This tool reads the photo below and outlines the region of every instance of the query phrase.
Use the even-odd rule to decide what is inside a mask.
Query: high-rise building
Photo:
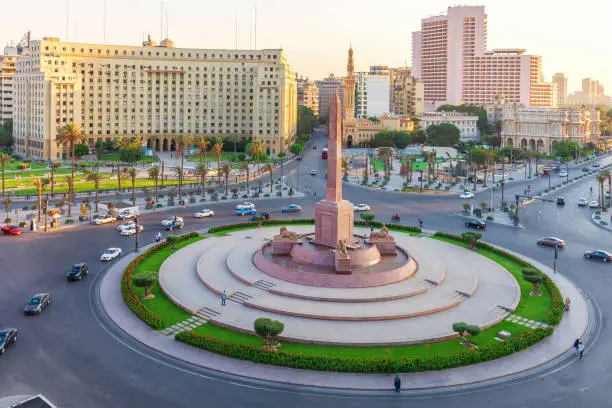
[[[552,78],[552,82],[557,85],[557,105],[560,106],[566,105],[568,102],[568,97],[567,78],[564,73],[555,73]]]
[[[297,102],[298,106],[303,106],[307,107],[311,109],[315,115],[319,115],[319,93],[318,88],[313,82],[306,79],[299,78],[297,81]]]
[[[336,94],[340,95],[342,106],[343,106],[342,113],[345,109],[344,98],[344,90],[345,84],[343,79],[335,77],[332,73],[329,77],[322,80],[315,81],[315,85],[317,86],[319,93],[319,116],[321,119],[325,119],[329,118],[329,106]]]
[[[369,72],[360,72],[355,74],[356,81],[355,100],[355,117],[361,118],[374,117],[378,118],[390,114],[391,86],[389,69],[385,66],[371,66]]]
[[[414,116],[422,113],[424,108],[424,89],[422,81],[415,77],[411,68],[405,67],[401,68],[393,68],[389,70],[390,75],[391,93],[391,102],[390,107],[392,115],[405,116]]]
[[[270,155],[287,152],[296,135],[297,94],[295,73],[288,64],[282,49],[240,50],[174,48],[173,41],[165,40],[158,46],[150,39],[141,46],[107,45],[63,42],[56,38],[45,37],[41,40],[32,41],[26,54],[17,61],[17,69],[14,79],[14,148],[18,153],[47,160],[61,158],[61,148],[56,142],[57,128],[74,122],[81,127],[90,146],[100,140],[110,141],[121,136],[142,136],[148,147],[157,150],[175,150],[174,136],[181,134],[220,136],[235,134],[262,141]]]
[[[5,48],[5,53],[0,56],[0,127],[7,121],[12,120],[13,114],[13,77],[16,71],[16,63],[18,56]]]
[[[584,78],[582,81],[582,90],[574,93],[568,96],[569,103],[591,105],[589,106],[598,105],[608,105],[612,104],[612,99],[604,94],[604,86],[598,80],[590,78]]]
[[[552,93],[543,91],[546,87],[541,80],[541,57],[524,54],[525,50],[517,49],[502,49],[487,51],[487,17],[484,6],[459,6],[448,8],[447,14],[426,18],[421,21],[421,30],[412,34],[413,65],[424,84],[425,110],[430,111],[443,104],[459,104],[464,103],[480,105],[486,104],[499,94],[503,94],[508,102],[522,103],[529,107],[533,103],[537,106],[553,106],[554,100],[544,100],[542,95]],[[532,91],[538,95],[532,96]]]

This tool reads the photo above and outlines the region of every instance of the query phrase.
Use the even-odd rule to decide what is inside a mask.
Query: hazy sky
[[[420,28],[420,18],[443,13],[452,3],[440,0],[417,1],[413,0],[314,0],[306,1],[284,0],[168,0],[164,3],[168,14],[169,37],[175,41],[178,47],[235,48],[235,15],[238,19],[238,48],[250,48],[254,41],[252,24],[253,6],[257,6],[257,48],[284,48],[291,64],[297,72],[314,79],[331,74],[344,75],[347,49],[351,42],[355,51],[356,70],[367,70],[370,65],[400,66],[411,63],[411,32]],[[554,72],[564,72],[568,75],[570,92],[579,88],[581,78],[590,77],[600,80],[606,87],[606,94],[612,94],[612,49],[610,45],[612,1],[608,0],[485,0],[476,1],[466,0],[460,4],[485,5],[488,16],[488,48],[526,48],[528,53],[542,54],[545,79],[549,80]],[[66,0],[2,0],[2,22],[0,26],[0,43],[18,39],[30,29],[34,39],[49,36],[66,37]],[[158,41],[160,37],[160,0],[107,0],[107,43],[126,44],[139,44],[146,32]],[[103,43],[103,20],[104,0],[68,0],[70,5],[70,40]]]

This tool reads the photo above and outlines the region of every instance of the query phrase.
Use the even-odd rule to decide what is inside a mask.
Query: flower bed
[[[386,225],[389,230],[412,233],[422,233],[420,227],[397,224],[386,224],[376,221],[370,221],[369,224],[362,220],[356,220],[353,225],[360,227],[366,227],[370,225],[376,228],[381,228]],[[210,228],[208,232],[212,234],[217,234],[259,227],[259,223],[255,221],[251,222],[246,222],[222,225]],[[289,225],[314,225],[314,219],[301,219],[280,220],[270,220],[262,221],[262,226]]]

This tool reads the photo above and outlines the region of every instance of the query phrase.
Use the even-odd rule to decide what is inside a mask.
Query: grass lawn
[[[158,284],[151,289],[156,298],[149,300],[142,300],[143,304],[154,313],[159,315],[167,328],[192,316],[191,314],[182,310],[169,300],[162,292]],[[148,272],[152,271],[158,273],[163,262],[174,252],[169,248],[165,248],[147,258],[138,264],[132,276],[136,276],[144,272]],[[198,236],[176,244],[177,250],[195,242],[206,238],[202,236]],[[141,297],[144,293],[144,288],[133,287],[134,292]]]
[[[22,161],[10,160],[9,162],[5,164],[5,170],[19,170],[18,166],[22,163],[24,163]],[[48,166],[44,163],[39,163],[31,162],[33,163],[29,163],[30,169],[42,169],[47,167]]]
[[[99,158],[103,161],[110,161],[117,162],[121,161],[120,158],[120,154],[118,153],[111,153],[107,154],[102,154]],[[157,157],[155,156],[145,156],[145,157],[137,162],[138,163],[153,163],[158,161]]]

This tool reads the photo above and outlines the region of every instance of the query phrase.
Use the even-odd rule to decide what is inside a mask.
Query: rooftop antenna
[[[257,8],[255,4],[254,9],[254,48],[257,49]]]
[[[160,41],[164,39],[163,25],[164,9],[164,0],[160,1],[160,34],[161,38]]]
[[[106,41],[107,23],[107,0],[104,0],[104,4],[103,21],[103,36],[104,42],[106,45]]]
[[[70,12],[70,0],[66,0],[66,39],[68,42],[69,38],[69,30]]]
[[[235,49],[238,50],[238,23],[237,14],[235,14]]]
[[[74,24],[74,40],[77,41],[77,33],[78,29],[77,22],[75,19]]]
[[[166,8],[165,12],[166,20],[166,37],[164,38],[168,39],[169,37],[169,24],[168,11]]]

